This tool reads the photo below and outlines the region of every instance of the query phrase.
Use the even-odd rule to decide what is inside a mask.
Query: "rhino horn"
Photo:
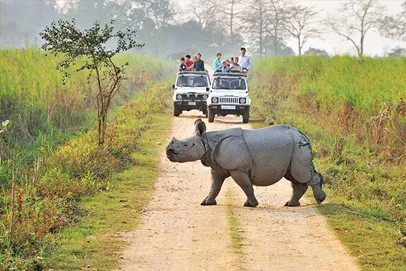
[[[206,126],[204,122],[200,119],[198,119],[194,122],[195,126],[195,132],[197,136],[201,136],[206,130]]]

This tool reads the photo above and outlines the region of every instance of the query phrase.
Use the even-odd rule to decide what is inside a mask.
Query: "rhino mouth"
[[[168,159],[172,161],[173,159],[174,161],[175,156],[179,153],[173,152],[167,152],[166,156],[167,156]]]

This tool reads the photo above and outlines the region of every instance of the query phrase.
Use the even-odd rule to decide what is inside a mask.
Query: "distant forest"
[[[74,18],[78,27],[85,28],[97,21],[104,23],[114,20],[115,27],[121,29],[128,28],[137,30],[137,42],[145,43],[145,47],[135,49],[138,54],[145,54],[163,58],[177,59],[186,53],[202,52],[204,59],[219,52],[229,56],[239,53],[240,46],[244,45],[250,48],[249,54],[262,56],[283,55],[295,55],[293,49],[285,45],[288,38],[296,38],[298,55],[307,54],[328,55],[325,51],[315,48],[311,48],[302,53],[308,39],[317,37],[326,31],[333,31],[353,44],[360,56],[363,54],[363,39],[369,30],[373,28],[379,29],[384,36],[405,40],[405,28],[406,0],[403,5],[404,10],[396,17],[384,16],[379,0],[351,0],[344,3],[337,17],[320,20],[317,15],[319,11],[283,0],[204,0],[198,1],[190,0],[188,7],[180,9],[175,1],[165,0],[67,0],[63,1],[53,0],[0,0],[0,47],[23,47],[28,44],[42,44],[38,33],[52,22],[60,19],[67,20]],[[406,54],[404,48],[396,48],[391,53],[396,56]],[[358,20],[360,14],[365,14],[362,21]],[[182,22],[174,18],[182,18]]]

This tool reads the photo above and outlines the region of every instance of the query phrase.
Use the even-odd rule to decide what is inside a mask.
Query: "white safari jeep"
[[[178,117],[184,110],[189,111],[193,109],[201,110],[207,117],[207,105],[206,101],[208,97],[209,91],[210,81],[209,76],[207,72],[191,71],[184,71],[178,73],[175,85],[173,85],[174,93],[173,97],[174,105],[174,116]]]
[[[248,88],[247,77],[245,73],[237,72],[227,72],[225,73],[217,72],[212,76],[214,77],[209,96],[207,100],[208,112],[208,121],[213,122],[216,114],[217,115],[225,116],[231,114],[239,116],[242,115],[244,124],[249,122],[249,113],[251,102],[248,93]]]

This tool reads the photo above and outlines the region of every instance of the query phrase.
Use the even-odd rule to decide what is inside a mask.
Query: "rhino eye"
[[[193,148],[195,145],[195,143],[193,143],[192,146]]]

